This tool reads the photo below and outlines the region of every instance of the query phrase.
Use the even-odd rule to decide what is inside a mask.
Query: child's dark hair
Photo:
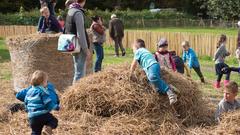
[[[226,35],[222,34],[220,37],[220,38],[217,44],[217,48],[219,48],[223,42],[225,42],[227,39]]]
[[[96,22],[101,18],[98,16],[94,16],[90,18],[95,22]]]
[[[141,48],[145,48],[145,44],[144,40],[140,39],[137,39],[136,42],[138,43],[138,47]]]

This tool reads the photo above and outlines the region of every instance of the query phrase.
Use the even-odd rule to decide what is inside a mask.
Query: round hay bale
[[[111,67],[101,72],[87,77],[81,80],[73,86],[68,88],[62,97],[62,103],[63,107],[67,110],[78,111],[82,111],[90,113],[97,116],[106,117],[110,117],[114,115],[123,114],[139,116],[147,118],[157,118],[161,115],[171,112],[172,116],[180,115],[179,117],[185,125],[197,124],[202,122],[207,119],[202,118],[208,113],[206,107],[204,106],[205,102],[202,100],[202,96],[200,91],[198,88],[196,83],[183,77],[182,75],[164,70],[162,72],[163,79],[170,84],[174,85],[176,87],[180,90],[180,94],[178,96],[178,103],[173,107],[169,106],[169,101],[166,95],[160,95],[151,87],[147,81],[146,75],[140,70],[136,72],[138,79],[134,82],[129,79],[130,72],[129,71],[129,66],[125,65],[121,66],[117,66]]]
[[[11,59],[12,67],[12,71],[14,86],[14,90],[18,91],[30,85],[30,81],[29,83],[32,73],[36,70],[42,70],[48,73],[49,77],[49,81],[56,85],[57,90],[62,90],[68,86],[72,85],[73,71],[73,61],[71,55],[61,53],[57,51],[57,44],[59,35],[49,34],[35,34],[31,35],[10,37],[6,40],[9,48]]]

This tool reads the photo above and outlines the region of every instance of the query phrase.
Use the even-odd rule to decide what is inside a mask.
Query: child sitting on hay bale
[[[51,15],[49,11],[48,7],[44,7],[40,9],[40,14],[41,12],[42,17],[40,17],[38,24],[38,32],[41,33],[56,33],[63,32],[63,31],[58,21],[55,17],[56,16]]]
[[[190,49],[190,45],[188,41],[184,41],[183,43],[182,41],[183,53],[183,60],[185,64],[188,60],[188,65],[191,70],[193,68],[194,70],[197,74],[201,80],[202,83],[206,83],[205,82],[203,75],[201,71],[200,66],[197,55],[196,55],[195,51],[191,48]]]
[[[168,43],[166,39],[164,38],[160,39],[160,40],[157,45],[158,46],[158,50],[155,54],[155,58],[158,62],[159,63],[161,68],[165,68],[170,69],[174,71],[176,71],[176,66],[171,54],[168,50]]]
[[[138,64],[142,67],[146,74],[148,79],[155,87],[158,93],[165,93],[167,94],[171,105],[177,102],[177,96],[174,92],[174,88],[167,85],[165,81],[163,81],[160,77],[160,66],[151,53],[145,47],[145,42],[141,39],[137,39],[134,43],[133,45],[134,57],[133,61],[131,65],[131,79],[135,78],[134,77],[134,72]]]
[[[30,126],[32,130],[32,135],[40,135],[44,126],[46,126],[46,131],[48,134],[52,134],[52,129],[56,128],[58,124],[58,120],[50,113],[53,110],[59,110],[59,105],[52,100],[50,94],[49,90],[44,87],[47,87],[48,76],[45,72],[38,70],[33,73],[31,80],[32,87],[27,91],[24,101],[28,115]]]
[[[225,86],[224,91],[224,97],[220,102],[218,105],[217,110],[215,116],[216,121],[220,122],[220,117],[222,113],[231,111],[235,111],[236,109],[240,109],[240,101],[239,103],[236,99],[236,97],[238,93],[238,84],[235,82],[230,82]]]

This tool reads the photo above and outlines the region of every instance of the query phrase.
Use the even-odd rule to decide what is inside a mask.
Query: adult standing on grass
[[[92,40],[96,54],[96,60],[95,64],[94,71],[95,72],[101,71],[102,67],[102,61],[104,57],[103,43],[106,41],[105,27],[103,26],[103,22],[101,17],[97,16],[93,16],[95,17],[92,17],[92,21],[93,21],[91,26],[90,29],[92,33]]]
[[[109,34],[112,40],[113,38],[115,45],[115,56],[118,57],[119,57],[119,46],[122,52],[122,56],[125,56],[126,53],[122,43],[122,40],[124,36],[124,26],[122,21],[118,18],[117,17],[115,14],[112,14],[111,17],[111,19],[109,23]]]
[[[79,42],[81,50],[80,53],[77,53],[73,55],[74,67],[74,74],[73,83],[74,83],[81,78],[85,76],[86,72],[86,61],[90,56],[90,52],[88,48],[88,40],[85,27],[84,24],[84,12],[85,12],[83,8],[85,4],[86,0],[77,0],[73,1],[73,0],[68,1],[70,0],[66,1],[66,4],[68,8],[68,11],[66,19],[65,28],[65,33],[68,34],[75,34],[79,38]]]

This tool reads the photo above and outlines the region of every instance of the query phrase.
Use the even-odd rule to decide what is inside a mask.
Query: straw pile
[[[48,73],[50,81],[54,83],[58,90],[62,90],[68,86],[71,85],[73,76],[73,64],[71,55],[64,54],[57,51],[57,43],[59,35],[49,34],[35,34],[31,35],[10,37],[6,40],[10,51],[12,67],[12,71],[14,83],[14,90],[18,91],[29,86],[30,77],[35,70],[42,70]],[[64,80],[63,82],[63,78],[65,78]]]
[[[204,128],[194,128],[189,130],[190,133],[195,134],[203,135],[208,134],[208,135],[212,134],[223,135],[240,135],[240,129],[239,125],[240,121],[240,110],[238,110],[234,112],[231,112],[223,114],[221,122],[217,125],[213,126],[209,126]]]
[[[126,135],[130,134],[134,135],[165,134],[218,134],[239,134],[240,112],[231,113],[227,115],[223,116],[222,122],[219,125],[215,126],[212,118],[213,114],[207,103],[203,99],[195,82],[189,80],[178,74],[163,70],[162,75],[165,80],[176,87],[181,91],[179,95],[179,102],[173,106],[169,106],[168,100],[166,96],[157,94],[147,82],[145,75],[139,70],[135,73],[139,78],[135,81],[129,80],[129,76],[128,66],[123,65],[112,68],[109,68],[102,72],[84,78],[76,84],[65,91],[61,96],[62,109],[58,112],[53,114],[59,119],[59,127],[54,131],[56,135]],[[7,118],[0,121],[0,134],[30,134],[30,129],[27,120],[27,114],[24,112],[18,112],[15,114],[6,114]],[[0,118],[4,118],[4,114],[0,114]]]
[[[82,79],[76,84],[66,90],[62,97],[62,103],[64,112],[66,116],[71,116],[73,112],[81,114],[83,112],[89,114],[99,121],[97,125],[91,126],[93,128],[89,134],[181,134],[185,132],[185,128],[191,125],[202,125],[200,124],[210,125],[213,119],[210,116],[210,111],[204,105],[205,103],[202,99],[202,95],[198,88],[196,83],[183,77],[182,75],[164,70],[162,72],[163,79],[168,83],[173,85],[181,91],[178,98],[179,102],[174,107],[169,105],[168,99],[166,95],[160,95],[154,91],[147,81],[145,74],[140,70],[136,71],[137,80],[132,82],[129,78],[129,66],[124,65],[112,68],[109,68],[104,71]],[[66,120],[72,120],[78,116],[73,117],[67,117]]]

